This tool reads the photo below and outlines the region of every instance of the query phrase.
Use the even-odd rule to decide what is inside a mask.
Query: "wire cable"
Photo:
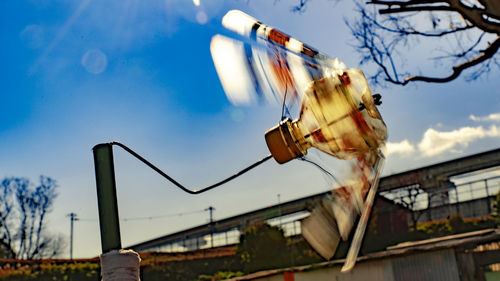
[[[164,215],[151,216],[135,217],[120,218],[120,221],[125,221],[123,222],[131,221],[135,221],[152,220],[165,218],[174,217],[178,217],[196,214],[203,213],[207,211],[205,210],[198,210],[194,211],[177,213],[164,214]],[[76,218],[75,221],[93,222],[98,221],[98,219],[82,218]]]
[[[329,176],[340,186],[342,186],[342,185],[333,174],[328,171],[320,165],[315,162],[304,157],[301,157],[297,159],[299,159],[306,162],[311,164],[315,166],[321,170],[323,172]]]
[[[151,168],[161,175],[176,186],[182,190],[190,194],[199,194],[207,191],[224,184],[242,175],[263,163],[272,158],[271,153],[262,159],[247,167],[241,170],[235,174],[231,176],[212,185],[202,188],[198,190],[192,190],[187,188],[175,180],[157,167],[147,160],[128,147],[121,143],[115,141],[108,144],[111,145],[115,145],[120,147]]]
[[[134,217],[119,219],[122,221],[138,221],[149,220],[166,218],[173,217],[177,217],[195,214],[202,213],[206,211],[204,210],[198,210],[196,211],[180,213],[175,213],[163,215],[155,216]]]

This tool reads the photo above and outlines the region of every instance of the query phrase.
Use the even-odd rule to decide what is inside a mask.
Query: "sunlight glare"
[[[219,35],[213,37],[210,48],[215,66],[220,78],[221,83],[228,98],[233,104],[247,104],[250,102],[251,92],[251,87],[252,83],[249,78],[248,70],[245,63],[245,57],[242,56],[244,47],[243,43],[234,41],[226,37]]]
[[[254,18],[238,10],[231,10],[223,17],[222,22],[223,26],[241,35],[248,37],[253,25],[257,20]]]

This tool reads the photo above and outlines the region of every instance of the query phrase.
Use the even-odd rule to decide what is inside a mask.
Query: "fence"
[[[464,218],[475,218],[487,216],[492,212],[492,202],[500,189],[500,176],[494,176],[492,177],[470,181],[454,185],[447,186],[431,190],[421,190],[418,185],[405,187],[391,191],[382,192],[381,195],[400,204],[417,213],[418,221],[422,221],[441,220],[455,214],[459,214]]]
[[[491,204],[492,198],[500,191],[500,176],[495,176],[484,179],[476,180],[440,188],[433,190],[423,190],[416,186],[405,187],[397,190],[379,193],[383,196],[406,207],[416,213],[419,221],[441,220],[458,213],[464,218],[481,217],[485,216],[491,213]],[[228,231],[208,233],[194,237],[185,237],[182,239],[157,246],[141,249],[143,251],[177,252],[226,246],[238,244],[242,226],[230,229]],[[301,234],[300,220],[308,216],[310,212],[304,211],[267,220],[270,225],[280,226],[284,231],[285,236],[289,237]],[[438,203],[431,204],[433,201]],[[437,196],[439,200],[435,199]]]
[[[241,228],[234,228],[228,231],[210,233],[194,237],[185,238],[180,240],[158,246],[142,249],[142,251],[174,252],[179,252],[217,247],[220,247],[238,244],[240,235],[242,230]],[[280,226],[283,230],[286,237],[295,236],[301,234],[300,221],[302,219],[309,215],[309,212],[301,212],[268,220],[266,222],[274,226]]]

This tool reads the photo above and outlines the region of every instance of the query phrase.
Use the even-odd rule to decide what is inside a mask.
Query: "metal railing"
[[[455,185],[446,186],[431,190],[423,190],[416,186],[412,186],[379,193],[381,195],[414,211],[419,211],[435,207],[465,202],[483,198],[487,198],[492,196],[496,196],[500,189],[500,176],[496,176],[492,177],[471,181]]]
[[[209,233],[194,237],[188,237],[161,245],[142,249],[142,251],[173,252],[181,252],[193,250],[205,249],[215,247],[220,247],[234,245],[238,244],[242,230],[239,228],[234,228],[228,231]],[[309,212],[303,212],[298,213],[281,217],[268,220],[266,222],[274,226],[278,226],[282,228],[286,237],[295,236],[301,234],[300,220],[307,216]]]
[[[500,176],[471,181],[452,186],[443,187],[433,190],[419,190],[417,186],[409,187],[391,192],[380,192],[381,195],[397,203],[404,205],[412,211],[419,213],[419,221],[430,220],[443,219],[452,214],[460,213],[464,218],[473,216],[478,217],[484,216],[491,213],[490,198],[498,193],[500,189]],[[237,227],[227,231],[208,233],[194,237],[187,237],[158,246],[142,249],[142,251],[176,252],[180,252],[192,250],[205,249],[213,247],[220,247],[238,244],[241,232],[241,227]],[[286,237],[296,236],[301,234],[300,221],[310,213],[306,211],[300,212],[267,220],[266,222],[274,226],[280,226],[283,230]],[[442,196],[441,204],[435,204],[431,206],[430,202],[434,196]],[[391,212],[391,208],[382,211],[385,212]],[[413,196],[412,202],[410,202],[410,196]],[[463,210],[470,210],[467,213]]]

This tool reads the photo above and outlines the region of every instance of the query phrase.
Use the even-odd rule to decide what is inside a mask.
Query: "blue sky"
[[[359,56],[352,47],[353,42],[343,20],[352,14],[352,4],[333,1],[312,1],[304,14],[290,13],[291,1],[200,1],[200,7],[189,1],[174,0],[158,1],[34,1],[1,1],[0,6],[1,79],[0,104],[0,177],[21,176],[35,180],[42,174],[52,177],[59,182],[59,195],[49,220],[49,230],[55,233],[69,234],[68,213],[75,212],[86,221],[77,222],[75,230],[75,257],[97,256],[100,250],[96,197],[91,148],[96,144],[115,140],[123,142],[145,156],[179,181],[194,188],[210,184],[269,154],[262,135],[279,120],[281,108],[275,105],[237,107],[230,104],[223,93],[209,52],[210,38],[216,34],[231,34],[221,27],[221,17],[231,9],[240,9],[342,61],[349,67],[358,67]],[[383,173],[388,174],[498,147],[500,111],[499,71],[495,68],[490,74],[470,83],[461,78],[447,85],[423,84],[400,87],[374,88],[383,94],[382,114],[388,126],[391,151]],[[277,203],[277,193],[285,201],[328,190],[332,184],[316,168],[296,160],[281,166],[271,161],[229,184],[203,195],[191,196],[177,190],[151,171],[121,151],[115,149],[120,217],[152,216],[206,209],[210,204],[216,208],[215,217],[222,218]],[[209,214],[202,214],[149,221],[122,222],[122,239],[125,246],[206,222]],[[336,173],[341,173],[343,164],[318,153],[314,156]],[[409,52],[408,62],[419,62],[418,56]]]

